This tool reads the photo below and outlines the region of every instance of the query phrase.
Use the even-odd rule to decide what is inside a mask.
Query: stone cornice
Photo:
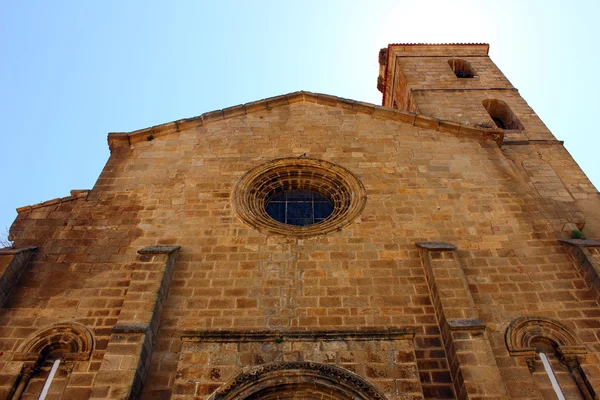
[[[485,56],[489,55],[489,44],[485,43],[393,43],[388,45],[388,51],[392,50],[398,53],[407,53],[407,55],[418,56],[447,55],[456,56],[464,56],[481,55]]]
[[[457,247],[456,246],[446,242],[417,242],[415,246],[429,250],[438,251],[453,251],[457,249]]]
[[[568,244],[575,246],[584,247],[600,247],[600,242],[598,241],[593,240],[589,239],[562,239],[564,240],[560,240],[560,242]]]
[[[279,107],[301,102],[305,102],[349,110],[359,113],[371,115],[377,118],[397,121],[419,127],[475,138],[479,140],[494,140],[500,145],[505,133],[500,129],[478,128],[474,126],[434,118],[423,115],[334,96],[303,91],[299,91],[285,95],[273,97],[227,108],[208,112],[196,117],[179,120],[131,132],[108,133],[108,143],[111,150],[117,147],[129,147],[136,143],[156,139],[169,134],[199,127],[215,122],[246,115],[259,111],[264,111]]]
[[[49,206],[58,205],[68,202],[80,199],[86,199],[89,193],[89,190],[71,190],[71,195],[66,197],[58,198],[38,203],[17,208],[16,210],[18,214],[40,208]]]
[[[27,251],[32,251],[37,249],[39,247],[33,246],[25,246],[21,247],[14,247],[16,248],[11,247],[1,248],[0,251],[0,255],[9,255],[16,254]]]
[[[502,144],[506,146],[533,145],[564,145],[564,141],[556,140],[504,140]],[[512,131],[508,131],[506,132],[510,132]]]
[[[146,255],[151,254],[149,255],[156,254],[170,254],[176,251],[180,250],[181,246],[177,245],[172,245],[174,246],[148,246],[144,248],[138,250],[138,253]]]
[[[410,328],[388,328],[374,329],[340,330],[306,330],[286,331],[264,330],[192,330],[183,332],[180,338],[184,341],[193,342],[254,342],[287,340],[302,341],[310,341],[319,340],[324,341],[347,340],[361,341],[380,340],[412,340],[415,334],[414,330]]]

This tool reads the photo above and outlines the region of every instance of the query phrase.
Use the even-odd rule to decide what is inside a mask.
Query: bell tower
[[[419,114],[484,130],[501,130],[503,135],[502,153],[520,173],[525,181],[531,182],[542,197],[565,204],[575,204],[586,215],[575,224],[569,224],[565,230],[586,228],[587,233],[600,235],[600,219],[597,214],[598,204],[597,191],[563,146],[563,142],[557,139],[490,58],[488,44],[391,44],[379,51],[380,69],[377,86],[383,94],[382,106]]]
[[[422,114],[436,118],[473,126],[479,128],[504,129],[506,139],[519,140],[556,140],[552,134],[523,99],[515,88],[490,58],[488,44],[450,44],[446,45],[428,44],[391,44],[386,48],[382,49],[379,56],[380,70],[378,81],[378,88],[383,94],[383,106]]]

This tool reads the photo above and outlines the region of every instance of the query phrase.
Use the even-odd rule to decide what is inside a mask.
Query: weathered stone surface
[[[38,248],[22,265],[20,278],[12,263],[20,250],[0,250],[0,266],[13,284],[2,283],[4,302],[0,318],[0,397],[7,397],[30,372],[26,395],[36,399],[51,365],[47,359],[34,368],[38,356],[20,352],[25,343],[49,343],[43,354],[54,351],[60,343],[71,348],[53,393],[73,398],[207,399],[228,387],[262,366],[275,366],[265,382],[281,377],[308,400],[307,375],[324,372],[313,395],[333,399],[338,375],[354,382],[348,393],[356,397],[373,389],[390,400],[434,398],[550,398],[554,395],[543,375],[536,351],[557,349],[549,359],[568,395],[600,387],[599,282],[600,250],[595,241],[568,240],[570,229],[581,229],[591,240],[600,238],[599,194],[567,152],[488,57],[488,45],[392,45],[381,54],[380,88],[384,91],[384,107],[310,92],[295,92],[128,133],[109,134],[111,155],[93,190],[21,208],[10,232],[16,249]],[[343,168],[357,180],[361,190],[346,190],[335,174],[321,174],[318,180],[298,162],[292,175],[281,170],[249,192],[265,194],[252,210],[265,220],[263,200],[282,185],[326,191],[341,211],[359,192],[361,208],[334,228],[308,235],[287,235],[285,225],[262,232],[240,218],[233,192],[248,172],[284,158]],[[492,98],[506,103],[525,129],[500,130],[482,103]],[[76,335],[54,334],[50,326],[86,326],[93,345],[86,359],[78,348]],[[521,347],[508,351],[506,329],[524,317],[537,321],[513,336]],[[477,76],[459,79],[448,62],[456,57],[469,62]],[[274,387],[270,397],[293,398]]]

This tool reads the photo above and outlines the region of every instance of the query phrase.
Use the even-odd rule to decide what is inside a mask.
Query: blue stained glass
[[[330,216],[333,211],[333,204],[329,199],[317,192],[293,190],[280,192],[276,194],[270,199],[265,207],[267,214],[279,222],[290,225],[303,226],[312,224],[323,221]]]

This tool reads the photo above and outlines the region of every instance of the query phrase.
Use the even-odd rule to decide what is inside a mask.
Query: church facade
[[[379,52],[380,74],[376,84],[384,96],[381,106],[316,93],[296,92],[128,133],[109,133],[110,158],[92,190],[73,190],[70,196],[20,208],[10,231],[13,247],[0,250],[0,399],[297,399],[389,399],[597,399],[600,392],[600,241],[600,196],[585,174],[489,57],[486,44],[392,44]]]

